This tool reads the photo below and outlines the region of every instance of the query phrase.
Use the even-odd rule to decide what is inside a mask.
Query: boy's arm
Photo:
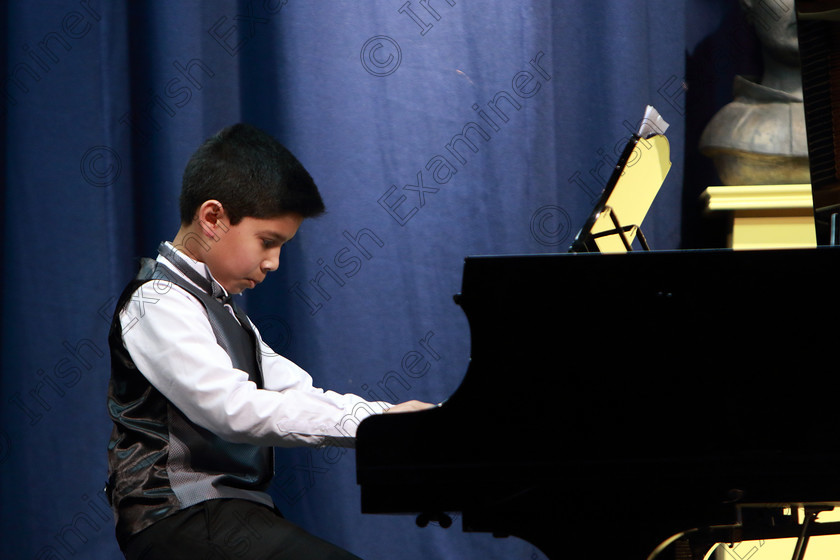
[[[252,328],[258,335],[260,342],[263,359],[263,369],[265,377],[266,389],[281,391],[295,388],[322,392],[330,398],[346,402],[344,408],[351,408],[358,402],[365,402],[362,398],[352,394],[339,394],[332,391],[325,391],[312,387],[312,377],[304,370],[283,356],[278,354],[262,340],[255,325],[250,323]],[[395,404],[377,401],[368,404],[375,405],[378,411],[388,413],[420,411],[436,406],[416,399]],[[293,381],[297,383],[296,387],[292,385]],[[295,375],[290,375],[293,371]]]
[[[230,441],[279,446],[316,445],[330,444],[352,446],[358,422],[369,415],[382,412],[388,405],[381,403],[369,403],[356,395],[341,395],[313,387],[311,377],[295,364],[279,356],[265,360],[266,389],[258,389],[245,372],[234,368],[228,355],[217,343],[204,308],[196,299],[174,284],[171,289],[154,291],[154,298],[149,298],[147,293],[136,293],[121,315],[124,343],[139,370],[157,390],[193,422]]]

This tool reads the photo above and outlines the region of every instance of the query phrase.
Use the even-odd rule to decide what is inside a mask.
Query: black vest
[[[143,290],[136,297],[157,298],[174,283],[196,298],[205,307],[218,344],[229,354],[235,368],[245,371],[258,387],[263,387],[258,343],[245,315],[233,306],[242,324],[234,318],[221,302],[177,276],[164,266],[150,259],[144,259],[138,276],[126,288],[118,300],[109,335],[112,370],[108,393],[108,410],[114,424],[108,450],[109,470],[108,493],[116,518],[117,539],[122,547],[128,537],[157,521],[182,509],[213,498],[242,498],[274,506],[266,491],[273,475],[273,448],[230,442],[193,423],[152,386],[136,367],[123,342],[119,315],[137,290]],[[135,320],[126,329],[134,327]]]

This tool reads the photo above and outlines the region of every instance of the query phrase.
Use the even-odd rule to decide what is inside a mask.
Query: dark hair
[[[183,224],[192,223],[199,207],[208,200],[215,199],[222,203],[232,225],[238,224],[245,217],[270,218],[289,213],[297,213],[308,219],[324,212],[324,205],[313,179],[291,152],[270,135],[251,125],[240,123],[225,128],[204,142],[189,160],[184,171],[180,201],[180,217]]]

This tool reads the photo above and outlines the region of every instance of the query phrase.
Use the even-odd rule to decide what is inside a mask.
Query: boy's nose
[[[262,266],[263,272],[267,273],[276,270],[279,266],[279,251],[278,251],[270,257],[263,261]]]

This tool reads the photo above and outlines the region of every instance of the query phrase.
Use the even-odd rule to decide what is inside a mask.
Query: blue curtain
[[[734,0],[649,0],[632,4],[620,0],[491,2],[401,0],[308,2],[297,0],[106,2],[99,0],[40,0],[3,3],[2,114],[2,377],[0,381],[0,523],[4,559],[111,559],[119,557],[103,489],[109,422],[104,404],[110,364],[105,334],[116,297],[135,271],[138,257],[152,255],[160,240],[171,239],[178,228],[177,196],[185,160],[204,139],[228,124],[244,120],[272,132],[298,156],[319,184],[329,213],[306,223],[282,256],[281,269],[242,302],[275,349],[304,366],[321,386],[383,399],[441,401],[455,390],[467,369],[471,341],[466,318],[451,298],[459,289],[465,255],[565,252],[589,212],[621,150],[650,103],[668,120],[673,167],[643,226],[653,249],[687,248],[704,241],[696,198],[715,178],[708,162],[695,153],[703,124],[729,99],[732,74],[753,69],[755,41]],[[410,517],[361,515],[353,450],[280,450],[272,493],[288,518],[366,558],[542,558],[528,542],[460,532],[460,526],[417,528]],[[465,436],[494,429],[494,403],[487,402],[485,415],[457,428]],[[507,383],[528,382],[541,391],[540,376],[558,372],[513,372]],[[405,365],[419,354],[428,366],[419,374]],[[570,351],[559,368],[572,368],[577,361]]]

